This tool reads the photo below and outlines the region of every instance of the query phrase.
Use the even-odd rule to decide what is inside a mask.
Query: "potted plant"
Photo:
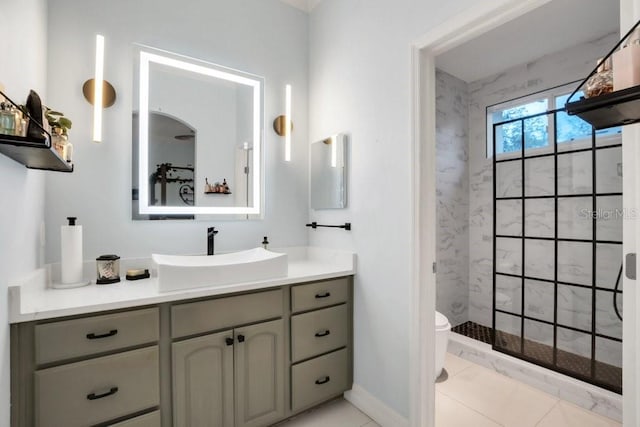
[[[68,136],[68,131],[72,126],[71,120],[65,117],[63,113],[53,110],[46,106],[45,117],[51,127],[53,133],[57,135],[61,135]]]

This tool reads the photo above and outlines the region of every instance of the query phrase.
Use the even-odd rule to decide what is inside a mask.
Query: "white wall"
[[[9,281],[37,268],[42,261],[40,245],[40,228],[44,215],[44,182],[51,172],[32,171],[0,154],[0,192],[3,202],[3,207],[0,211],[0,427],[10,427],[10,391],[9,332],[7,310],[7,285]],[[4,37],[0,38],[0,49],[3,53],[2,67],[0,71],[0,82],[5,86],[7,95],[19,103],[23,103],[31,88],[44,97],[46,93],[46,0],[0,0],[0,6],[3,16],[12,18],[3,20],[3,28],[6,34],[20,34],[20,38]],[[25,32],[24,23],[30,23],[30,30]]]
[[[341,131],[349,133],[348,207],[342,210],[328,211],[311,211],[309,219],[323,223],[338,223],[350,221],[354,230],[319,229],[309,231],[310,244],[356,250],[358,258],[358,273],[355,277],[354,335],[355,339],[354,382],[406,418],[409,413],[409,334],[410,326],[412,177],[410,72],[411,68],[411,42],[436,24],[472,5],[474,1],[462,0],[454,2],[403,0],[370,0],[366,1],[324,0],[311,12],[310,29],[310,141],[316,141]]]
[[[441,70],[436,70],[436,143],[437,157],[436,161],[437,179],[436,187],[437,199],[437,219],[436,240],[437,244],[436,309],[447,317],[453,327],[469,320],[468,312],[469,300],[469,213],[468,126],[469,96],[467,83]]]
[[[59,261],[59,227],[67,216],[77,216],[84,227],[84,255],[87,260],[104,253],[117,253],[123,257],[148,256],[153,252],[168,253],[204,253],[206,245],[205,227],[214,225],[221,230],[216,239],[216,250],[223,251],[256,247],[267,234],[273,246],[305,245],[308,239],[304,225],[308,219],[307,136],[308,15],[276,0],[192,0],[186,3],[164,0],[89,2],[82,0],[49,0],[49,10],[48,103],[67,114],[75,122],[69,136],[75,148],[76,171],[69,175],[57,175],[47,180],[47,262]],[[130,194],[131,178],[131,119],[134,41],[263,76],[266,80],[265,99],[266,207],[263,221],[194,221],[148,222],[131,220]],[[104,113],[104,143],[90,143],[92,108],[83,98],[80,89],[84,81],[93,76],[95,33],[105,35],[105,77],[116,87],[118,98],[115,105]],[[284,85],[292,83],[294,110],[292,116],[295,125],[292,163],[284,163],[283,142],[272,130],[272,120],[284,111]]]

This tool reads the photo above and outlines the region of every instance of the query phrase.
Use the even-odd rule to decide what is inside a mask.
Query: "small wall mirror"
[[[237,218],[241,215],[260,215],[262,202],[262,177],[263,101],[264,79],[254,75],[198,60],[146,47],[137,47],[136,52],[137,101],[133,111],[133,219],[194,219],[198,215],[230,215]]]
[[[322,140],[312,143],[310,151],[310,184],[311,188],[310,195],[312,209],[332,209],[345,208],[347,203],[347,185],[346,181],[347,171],[347,135],[343,134],[337,134]]]

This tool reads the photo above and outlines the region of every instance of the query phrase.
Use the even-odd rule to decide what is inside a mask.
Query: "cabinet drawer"
[[[110,424],[109,427],[160,427],[161,423],[160,411],[154,411],[154,412],[143,415],[124,421],[114,424]]]
[[[291,323],[292,349],[292,361],[295,362],[327,352],[347,345],[349,336],[348,332],[349,326],[347,305],[343,304],[338,306],[293,316]]]
[[[292,313],[319,308],[340,303],[347,301],[349,292],[349,278],[346,277],[337,279],[308,284],[295,286],[291,288]]]
[[[273,291],[262,292],[175,305],[171,309],[172,337],[175,338],[234,327],[241,325],[279,317],[283,316],[283,292],[281,288]]]
[[[349,375],[348,354],[346,348],[335,352],[292,366],[292,411],[297,411],[303,409],[339,394],[349,389],[348,379]]]
[[[36,426],[68,427],[94,425],[159,405],[159,366],[157,346],[146,348],[41,370],[35,372],[35,410]]]
[[[112,314],[89,317],[50,323],[35,325],[35,357],[37,365],[83,356],[154,342],[158,340],[159,334],[159,313],[158,308],[146,309]]]

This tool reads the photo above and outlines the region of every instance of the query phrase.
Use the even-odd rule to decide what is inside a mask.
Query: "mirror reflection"
[[[243,72],[153,49],[140,48],[137,64],[138,103],[133,113],[133,128],[134,160],[133,219],[190,219],[197,215],[226,214],[259,214],[261,205],[261,180],[262,102],[263,82],[261,78]]]
[[[337,134],[311,144],[310,155],[311,209],[330,209],[345,208],[347,195],[346,180],[347,167],[346,164],[346,154],[347,136],[344,134]]]

